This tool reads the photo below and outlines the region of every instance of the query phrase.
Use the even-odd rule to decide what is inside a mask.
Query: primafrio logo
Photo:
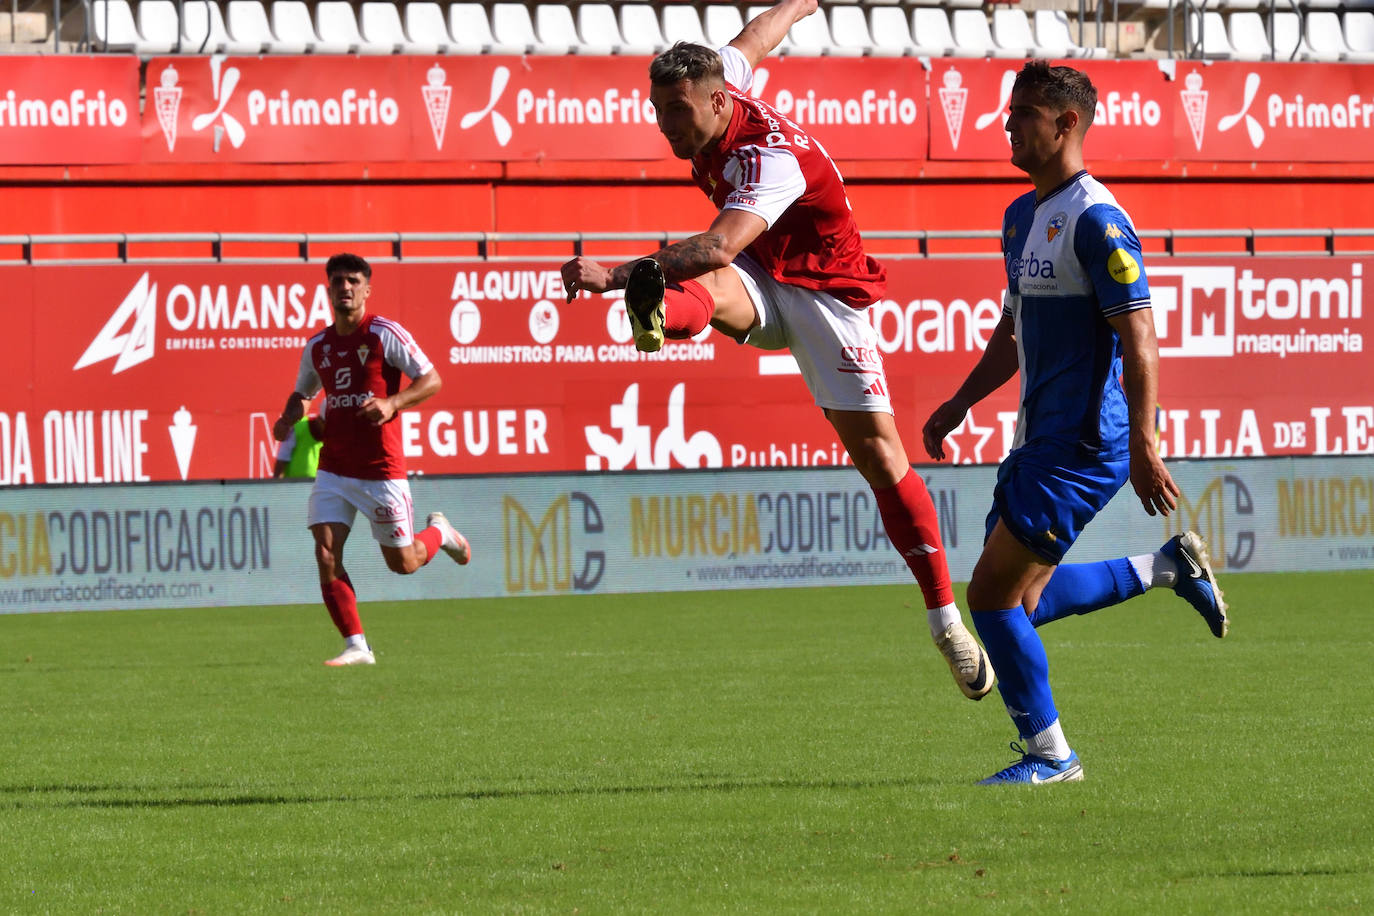
[[[489,116],[496,140],[501,147],[504,147],[511,141],[512,129],[507,119],[495,109],[509,83],[510,71],[506,66],[497,66],[493,72],[489,101],[484,108],[466,113],[460,121],[460,130],[468,130]]]
[[[1249,112],[1260,87],[1261,79],[1260,74],[1253,71],[1247,74],[1244,88],[1242,105],[1239,111],[1221,118],[1217,125],[1218,133],[1225,133],[1243,120],[1251,143],[1255,149],[1259,149],[1265,140],[1265,131],[1259,120]]]
[[[213,111],[197,115],[191,122],[192,131],[199,132],[214,124],[214,150],[218,152],[222,136],[227,135],[235,150],[242,146],[246,138],[246,131],[240,122],[225,110],[241,78],[241,71],[236,67],[223,68],[224,57],[215,54],[210,60],[212,95],[217,104]]]

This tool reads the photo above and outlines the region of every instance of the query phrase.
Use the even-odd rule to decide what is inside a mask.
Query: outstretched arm
[[[943,439],[960,424],[971,407],[993,392],[1017,373],[1019,364],[1014,333],[1014,318],[1003,315],[980,359],[953,397],[936,409],[923,427],[923,443],[928,455],[939,461],[945,457]]]
[[[745,210],[730,208],[720,212],[707,230],[672,244],[648,256],[658,261],[668,282],[677,282],[698,277],[729,265],[768,226],[763,218]],[[579,291],[598,292],[624,288],[631,270],[639,257],[609,270],[589,258],[577,257],[563,265],[561,272],[570,303]]]
[[[1158,347],[1151,308],[1142,308],[1107,319],[1121,338],[1123,362],[1123,384],[1127,400],[1129,419],[1130,476],[1131,482],[1147,513],[1167,515],[1176,508],[1180,491],[1157,452],[1155,415],[1158,387]]]
[[[748,60],[752,68],[756,68],[782,41],[793,24],[818,10],[818,0],[782,0],[746,24],[742,31],[728,44],[741,52]]]

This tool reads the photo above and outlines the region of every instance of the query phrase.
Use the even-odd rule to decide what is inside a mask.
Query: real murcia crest
[[[953,149],[957,150],[959,143],[967,102],[969,89],[962,87],[962,76],[957,69],[951,68],[944,73],[942,87],[937,91]]]
[[[429,122],[436,145],[436,149],[442,149],[449,111],[452,91],[452,87],[446,84],[446,71],[437,63],[427,71],[427,83],[421,90]]]
[[[160,85],[153,89],[154,103],[158,123],[166,141],[169,152],[173,151],[177,137],[178,113],[183,90],[178,84],[178,74],[174,66],[169,63],[160,75]]]
[[[182,481],[187,479],[198,427],[192,422],[192,415],[183,405],[174,413],[172,425],[168,429],[179,471]]]
[[[1185,88],[1179,92],[1184,110],[1197,150],[1201,151],[1204,139],[1206,110],[1209,92],[1203,88],[1203,79],[1201,74],[1195,71],[1185,77]]]

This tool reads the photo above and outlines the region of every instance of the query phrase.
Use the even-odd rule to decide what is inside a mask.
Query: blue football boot
[[[1229,627],[1226,603],[1211,566],[1207,546],[1201,537],[1192,531],[1171,538],[1159,551],[1175,563],[1178,573],[1174,591],[1181,597],[1188,601],[1207,623],[1216,638],[1226,637]]]
[[[1074,781],[1083,780],[1083,769],[1076,753],[1071,751],[1068,760],[1055,760],[1028,754],[1023,747],[1014,742],[1010,745],[1012,750],[1022,755],[1018,761],[988,778],[979,781],[977,785],[1034,784]]]

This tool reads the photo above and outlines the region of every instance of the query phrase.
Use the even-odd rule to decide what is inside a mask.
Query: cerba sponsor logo
[[[116,307],[73,366],[75,371],[113,358],[112,375],[153,359],[159,348],[168,350],[243,349],[294,349],[303,346],[307,337],[299,332],[328,324],[334,319],[325,286],[317,283],[312,289],[303,283],[228,284],[172,282],[165,296],[159,296],[159,285],[146,270]],[[165,322],[169,332],[160,341],[158,333],[159,317]]]

